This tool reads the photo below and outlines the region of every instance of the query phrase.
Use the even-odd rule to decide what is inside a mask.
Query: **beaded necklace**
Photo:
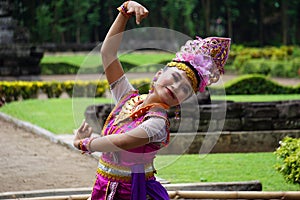
[[[116,125],[120,123],[129,119],[131,119],[133,120],[143,115],[152,108],[154,107],[158,107],[166,109],[170,107],[169,106],[165,104],[161,103],[155,103],[149,104],[145,106],[139,108],[139,106],[143,103],[147,96],[148,95],[144,94],[142,95],[136,96],[128,100],[123,106],[120,112],[116,118],[113,125]]]

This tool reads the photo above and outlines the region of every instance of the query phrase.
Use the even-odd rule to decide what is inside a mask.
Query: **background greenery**
[[[300,2],[297,0],[228,0],[159,0],[141,0],[140,2],[148,8],[150,12],[149,18],[142,23],[139,27],[147,26],[156,27],[169,28],[190,36],[200,35],[204,37],[212,35],[221,36],[227,36],[233,39],[233,43],[261,46],[265,45],[296,44],[300,42],[299,28],[299,14]],[[12,4],[11,12],[15,19],[19,19],[19,25],[23,27],[20,31],[29,32],[31,36],[31,40],[36,43],[82,43],[103,41],[104,37],[118,12],[116,8],[125,1],[121,0],[112,1],[106,0],[87,0],[83,1],[77,0],[72,1],[58,0],[53,1],[49,0],[40,1],[36,0],[25,1],[19,0],[8,1]],[[129,29],[137,27],[132,19],[128,25]]]
[[[300,48],[297,46],[263,47],[259,48],[249,47],[233,44],[225,67],[226,74],[230,73],[231,74],[241,75],[246,74],[259,74],[272,77],[296,78],[300,77]],[[41,70],[43,75],[64,74],[76,74],[103,73],[103,69],[99,53],[97,54],[77,53],[79,54],[66,53],[68,54],[46,54],[41,61]],[[132,53],[120,54],[119,58],[126,72],[155,72],[175,57],[174,53],[170,53],[158,51],[137,51]]]

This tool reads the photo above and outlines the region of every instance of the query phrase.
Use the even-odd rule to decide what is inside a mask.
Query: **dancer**
[[[155,178],[155,171],[153,161],[158,150],[169,142],[169,130],[170,124],[167,115],[167,108],[180,104],[197,92],[203,92],[206,86],[218,81],[220,74],[224,73],[223,69],[229,53],[230,39],[213,37],[204,39],[198,38],[187,42],[176,55],[163,69],[158,71],[154,77],[148,94],[142,95],[131,85],[125,75],[117,56],[117,52],[122,39],[122,34],[129,19],[134,16],[138,25],[142,20],[148,16],[148,10],[140,4],[134,1],[127,1],[118,8],[120,12],[111,27],[102,45],[101,52],[102,60],[106,76],[113,96],[117,104],[105,122],[102,132],[102,137],[91,137],[92,129],[85,121],[78,129],[74,139],[74,146],[85,153],[102,152],[98,165],[96,179],[91,196],[91,200],[114,199],[134,199],[138,200],[153,199],[169,199],[167,191]]]

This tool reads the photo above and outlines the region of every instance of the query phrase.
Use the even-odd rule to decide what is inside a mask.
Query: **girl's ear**
[[[155,74],[155,78],[156,76],[157,78],[162,74],[163,70],[161,69]]]

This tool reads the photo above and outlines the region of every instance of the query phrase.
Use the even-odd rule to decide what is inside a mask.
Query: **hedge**
[[[274,152],[277,156],[278,160],[280,160],[280,164],[279,162],[275,167],[277,171],[283,175],[286,181],[287,182],[295,184],[300,184],[300,139],[296,138],[286,137],[280,143],[280,147]]]
[[[294,86],[287,86],[281,85],[269,79],[266,76],[254,74],[252,75],[247,75],[241,76],[229,82],[228,82],[224,85],[225,89],[227,95],[237,95],[258,94],[300,94],[300,85]],[[215,87],[211,87],[211,90],[214,90],[217,95],[219,89],[221,88]]]
[[[62,82],[54,81],[48,82],[36,81],[32,82],[20,81],[14,81],[12,82],[4,81],[0,83],[0,98],[4,98],[6,102],[16,101],[22,99],[37,98],[38,94],[42,93],[46,94],[48,98],[56,98],[60,97],[62,93],[67,93],[69,97],[103,97],[108,88],[108,84],[107,81],[66,81]],[[225,90],[227,95],[250,94],[300,94],[300,85],[296,86],[284,86],[270,80],[266,76],[253,74],[255,75],[245,75],[237,78],[225,84]],[[131,80],[131,84],[143,94],[148,93],[151,80],[149,79],[139,79],[137,80]],[[213,86],[209,89],[214,91],[214,94],[218,94],[218,90],[222,91],[224,90]]]
[[[0,98],[4,99],[7,102],[16,101],[22,99],[37,98],[39,93],[43,93],[47,95],[48,98],[56,98],[60,97],[63,92],[67,93],[70,97],[74,96],[79,97],[102,97],[107,89],[108,85],[107,81],[63,81],[65,82],[52,81],[48,82],[36,81],[28,82],[30,81],[14,81],[10,82],[6,81],[2,81],[4,82],[0,82]]]

